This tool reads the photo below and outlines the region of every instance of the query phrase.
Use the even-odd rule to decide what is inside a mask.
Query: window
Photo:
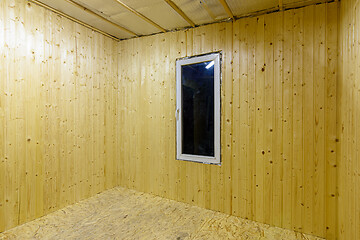
[[[177,127],[177,159],[191,161],[214,164],[220,164],[220,75],[220,53],[212,53],[210,54],[180,59],[177,60],[176,65],[177,97],[176,123]]]

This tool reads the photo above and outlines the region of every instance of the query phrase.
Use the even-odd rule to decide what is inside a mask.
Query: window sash
[[[176,107],[176,144],[177,148],[176,157],[179,160],[191,161],[212,164],[221,164],[221,146],[220,142],[221,136],[220,137],[221,117],[221,100],[220,96],[221,84],[221,78],[220,53],[213,53],[205,55],[190,57],[176,60]],[[205,62],[209,61],[214,61],[214,157],[188,154],[183,154],[182,151],[182,95],[182,66]]]

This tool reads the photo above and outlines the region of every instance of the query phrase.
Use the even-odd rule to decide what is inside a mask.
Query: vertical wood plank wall
[[[360,122],[360,35],[360,2],[356,0],[343,0],[340,5],[340,9],[339,60],[339,71],[340,75],[338,83],[338,90],[339,96],[338,107],[338,133],[339,137],[338,152],[339,171],[338,172],[339,186],[338,209],[338,233],[339,239],[360,239]]]
[[[1,0],[0,5],[0,232],[93,195],[108,188],[116,186],[117,176],[116,155],[116,109],[117,99],[116,95],[117,81],[117,42],[33,4],[25,0]]]
[[[117,119],[118,129],[119,183],[123,186],[211,209],[278,226],[334,239],[336,226],[336,103],[337,59],[337,3],[329,3],[238,20],[234,23],[219,23],[182,31],[123,41],[119,43],[119,55],[118,110]],[[175,77],[175,59],[219,50],[223,51],[222,76],[222,166],[216,166],[175,160],[175,105],[176,100]]]

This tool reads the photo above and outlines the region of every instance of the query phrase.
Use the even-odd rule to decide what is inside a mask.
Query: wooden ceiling
[[[194,27],[205,24],[227,20],[232,20],[247,16],[287,9],[325,2],[330,2],[334,0],[28,0],[49,9],[117,40],[125,39],[181,29],[185,28]]]

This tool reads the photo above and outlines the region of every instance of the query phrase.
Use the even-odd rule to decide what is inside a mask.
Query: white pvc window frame
[[[179,59],[177,59],[176,64],[176,147],[177,145],[176,156],[177,160],[181,160],[220,165],[221,163],[221,138],[220,134],[221,128],[221,97],[220,93],[221,89],[221,53],[217,52],[204,55],[190,57]],[[186,154],[182,154],[182,66],[200,63],[210,61],[214,61],[214,157]]]

